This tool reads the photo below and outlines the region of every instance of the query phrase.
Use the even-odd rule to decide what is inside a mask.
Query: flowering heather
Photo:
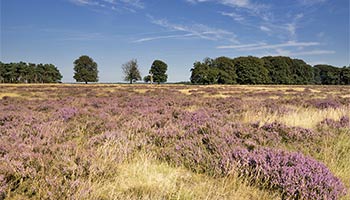
[[[350,121],[348,116],[342,116],[338,121],[331,119],[327,118],[320,123],[322,125],[326,125],[330,127],[338,129],[343,128],[349,128],[350,130]]]
[[[78,109],[76,108],[68,107],[67,107],[60,109],[58,112],[59,116],[65,121],[67,121],[73,117],[78,113]]]
[[[291,153],[280,150],[262,148],[257,150],[249,151],[245,149],[237,150],[232,153],[232,159],[235,164],[236,169],[240,175],[248,178],[255,182],[280,191],[283,199],[325,199],[329,200],[336,199],[345,194],[345,185],[329,171],[325,165],[311,158],[304,156],[299,153]]]
[[[128,162],[138,154],[147,152],[160,161],[175,167],[185,167],[187,171],[199,173],[214,180],[229,176],[235,171],[249,180],[251,185],[258,187],[268,185],[264,189],[278,191],[283,199],[303,198],[308,199],[336,199],[344,194],[344,186],[330,171],[336,174],[350,188],[350,177],[345,164],[349,147],[335,147],[325,139],[343,134],[343,139],[348,138],[349,108],[344,99],[335,104],[327,103],[317,107],[319,99],[335,99],[325,95],[332,92],[339,96],[347,96],[347,90],[330,90],[326,87],[318,86],[307,92],[302,88],[280,88],[276,86],[253,87],[245,86],[219,86],[151,85],[63,85],[39,85],[0,85],[0,96],[4,93],[7,98],[0,98],[0,199],[93,199],[89,195],[94,192],[94,184],[113,183],[119,171],[119,166]],[[310,106],[325,113],[329,110],[339,120],[319,116],[317,123],[323,125],[310,128],[287,123],[286,117]],[[344,161],[324,162],[326,157],[318,153],[331,146],[334,150],[331,155],[344,155]],[[300,153],[287,153],[291,150],[299,149]],[[326,131],[340,133],[326,135]],[[300,152],[304,152],[314,158],[304,156]],[[313,94],[314,89],[322,92]],[[345,153],[337,154],[336,149]],[[330,106],[335,109],[323,109]],[[9,95],[12,91],[17,95]]]
[[[310,103],[314,106],[319,109],[324,109],[331,108],[335,109],[341,107],[342,104],[337,101],[338,100],[332,99],[326,98],[328,99],[319,99],[311,100]]]
[[[289,127],[283,124],[276,122],[272,123],[271,123],[263,125],[261,128],[266,131],[273,134],[277,134],[281,137],[283,141],[293,141],[297,140],[300,141],[312,138],[317,136],[318,134],[312,130],[300,127]]]

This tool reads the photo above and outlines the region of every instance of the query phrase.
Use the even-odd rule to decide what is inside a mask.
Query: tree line
[[[260,58],[251,56],[234,58],[220,57],[214,59],[206,58],[201,62],[195,62],[192,67],[190,80],[192,84],[290,84],[300,85],[308,84],[350,85],[350,66],[341,68],[329,65],[316,65],[312,67],[302,60],[288,57],[278,56],[269,56]],[[0,62],[0,83],[57,83],[61,82],[62,76],[58,69],[52,64],[37,64],[20,62],[18,63],[4,63]],[[98,65],[93,59],[84,54],[74,61],[74,74],[73,78],[78,82],[98,82]],[[160,60],[155,60],[152,64],[148,74],[143,79],[144,82],[154,82],[159,84],[167,81],[168,75],[166,74],[168,67],[166,63]],[[124,80],[131,84],[142,79],[136,59],[133,59],[122,65],[123,75]]]
[[[97,64],[91,57],[84,55],[74,61],[74,70],[75,72],[73,78],[78,82],[86,82],[84,83],[93,82],[98,82],[98,75]],[[159,84],[167,81],[167,76],[166,72],[168,67],[166,63],[160,60],[155,60],[152,64],[151,68],[149,71],[149,75],[145,76],[143,80],[146,82],[155,82]],[[124,81],[128,81],[131,84],[137,81],[142,80],[137,61],[136,59],[133,59],[122,65],[122,68]]]
[[[59,83],[63,77],[56,66],[52,64],[37,64],[21,62],[17,63],[4,63],[0,62],[0,83]]]
[[[299,59],[293,59],[289,57],[279,56],[269,56],[260,58],[251,56],[239,57],[233,59],[226,57],[219,57],[214,59],[206,58],[201,62],[195,62],[191,71],[190,81],[194,84],[277,84],[296,85],[313,84],[350,85],[350,66],[341,68],[329,65],[319,65],[311,66]]]

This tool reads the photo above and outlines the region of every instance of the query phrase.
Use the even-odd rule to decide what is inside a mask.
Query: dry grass
[[[215,199],[235,199],[239,200],[262,199],[279,199],[278,194],[260,190],[245,183],[236,177],[229,177],[216,179],[191,172],[184,168],[176,167],[172,167],[167,164],[157,161],[152,155],[141,153],[132,159],[122,164],[117,167],[117,173],[112,177],[108,179],[102,179],[91,183],[92,192],[87,199]]]
[[[246,123],[250,123],[259,121],[262,123],[271,123],[276,121],[285,124],[289,126],[296,126],[306,128],[314,128],[322,121],[327,118],[331,119],[338,120],[343,116],[350,116],[350,107],[344,107],[337,109],[333,109],[331,108],[322,110],[313,108],[294,107],[294,111],[283,115],[282,116],[275,112],[270,113],[264,108],[257,112],[251,111],[249,110],[243,113],[241,117],[241,120]]]
[[[129,139],[121,142],[111,141],[106,141],[97,148],[95,157],[82,158],[91,162],[91,172],[73,195],[71,199],[197,199],[231,199],[235,200],[252,199],[282,199],[279,195],[270,191],[251,186],[246,182],[233,175],[229,177],[215,178],[201,174],[197,174],[183,167],[175,167],[158,160],[149,152],[127,152],[128,147],[133,145]],[[0,99],[5,96],[31,100],[48,99],[47,91],[53,92],[61,87],[72,87],[95,88],[97,96],[106,96],[119,90],[132,91],[145,95],[148,91],[155,91],[159,88],[175,89],[184,96],[196,93],[208,98],[242,97],[244,101],[254,100],[255,96],[243,96],[247,93],[258,92],[272,92],[281,91],[285,94],[292,95],[294,91],[299,92],[305,91],[307,87],[301,86],[194,86],[172,85],[142,85],[86,84],[72,85],[46,84],[42,92],[40,84],[12,84],[8,87],[38,87],[37,92],[31,92],[27,90],[16,93],[11,90],[0,94]],[[338,109],[324,109],[308,108],[288,105],[292,112],[282,115],[275,112],[271,112],[265,108],[253,111],[248,108],[243,113],[239,113],[232,120],[248,123],[259,121],[263,123],[280,122],[289,126],[296,126],[314,129],[325,117],[336,120],[345,115],[350,117],[350,107],[342,107]],[[285,147],[292,151],[300,151],[321,161],[338,177],[343,181],[347,188],[350,188],[350,134],[349,129],[336,134],[336,137],[330,137],[319,143],[297,149],[293,147]],[[79,157],[79,154],[85,150],[86,140],[83,131],[77,130],[75,141],[78,145],[75,154],[72,158]],[[40,200],[40,195],[44,195],[48,186],[41,186],[44,180],[36,180],[37,188],[42,188],[37,195]],[[76,164],[72,161],[63,158],[58,160],[73,168],[77,168]],[[58,176],[60,172],[56,170],[42,172],[42,178],[47,175]],[[319,96],[325,95],[320,86],[309,90]],[[201,108],[199,105],[190,105],[182,109],[193,112]],[[18,193],[8,199],[24,199],[29,198]],[[280,98],[273,95],[267,96],[259,96],[259,100]],[[207,93],[203,89],[216,89],[220,92],[211,94]],[[344,98],[350,96],[335,90],[334,93]],[[85,99],[81,102],[74,101],[71,105],[84,103]],[[343,199],[350,199],[350,189],[348,193]],[[79,93],[79,95],[86,97],[86,93]],[[53,130],[58,133],[62,130]],[[118,116],[116,119],[110,121],[118,121]],[[61,94],[53,94],[54,97]],[[60,166],[57,162],[54,166]]]
[[[17,93],[0,93],[0,99],[4,97],[20,97],[21,95]]]

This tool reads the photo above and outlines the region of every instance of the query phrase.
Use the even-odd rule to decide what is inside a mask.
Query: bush
[[[251,151],[243,149],[235,150],[232,154],[232,160],[238,172],[242,176],[247,177],[256,183],[263,185],[265,184],[272,189],[279,190],[282,194],[283,199],[338,199],[340,196],[345,195],[345,187],[342,182],[331,173],[325,165],[311,158],[305,156],[300,153],[293,153],[267,148],[262,148]]]

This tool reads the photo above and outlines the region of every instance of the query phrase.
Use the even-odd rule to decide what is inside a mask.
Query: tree
[[[313,69],[310,65],[306,64],[303,60],[297,59],[292,59],[291,74],[292,72],[292,84],[304,85],[307,84],[312,84],[314,79],[313,73]]]
[[[267,70],[268,68],[270,78],[273,84],[292,84],[292,73],[291,69],[292,63],[292,59],[288,57],[279,56],[271,57],[273,56],[269,56],[267,57],[263,57],[262,60],[264,61],[264,65]]]
[[[247,57],[240,57],[236,58],[233,60],[236,71],[237,77],[237,83],[242,84],[263,84],[270,83],[270,78],[268,75],[268,71],[264,66],[264,62],[262,59],[255,57],[249,56]]]
[[[5,81],[5,72],[6,74],[5,64],[0,61],[0,83],[4,83]]]
[[[135,59],[133,59],[128,62],[122,65],[122,67],[124,75],[124,79],[125,81],[129,81],[130,83],[131,84],[136,81],[141,80],[141,77],[140,72],[138,68],[137,60]]]
[[[316,65],[313,67],[318,69],[321,82],[321,84],[326,85],[336,85],[340,84],[341,73],[341,69],[337,67],[329,65]]]
[[[237,79],[236,72],[232,59],[225,57],[219,57],[215,59],[214,59],[211,64],[214,67],[218,69],[218,73],[217,82],[219,84],[232,84],[236,83],[236,77]]]
[[[168,67],[166,63],[160,60],[155,60],[152,64],[151,68],[149,72],[151,74],[153,74],[153,81],[159,83],[157,84],[163,83],[167,81],[168,75],[166,73]]]
[[[98,74],[97,63],[91,58],[88,56],[84,55],[75,60],[74,63],[74,69],[75,73],[73,77],[77,82],[85,82],[86,84],[89,82],[98,82]]]
[[[59,83],[62,78],[62,76],[57,68],[52,64],[36,64],[30,63],[28,64],[24,62],[17,63],[10,63],[8,64],[4,63],[0,63],[0,82],[9,83]]]
[[[195,62],[193,67],[191,70],[191,77],[190,79],[192,84],[216,84],[217,82],[218,73],[218,69],[211,66],[211,63],[213,62],[207,62],[210,60],[206,59],[205,59],[203,63],[201,62]]]
[[[350,85],[350,66],[346,67],[345,65],[341,70],[340,74],[340,78],[341,84],[346,85]]]

